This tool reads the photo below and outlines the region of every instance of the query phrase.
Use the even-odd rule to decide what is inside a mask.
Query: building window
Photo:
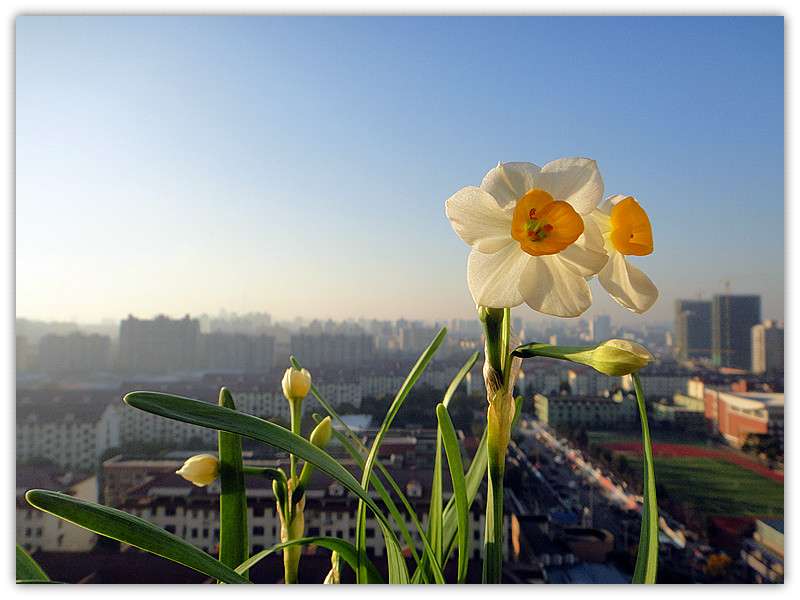
[[[252,532],[254,536],[263,536],[264,534],[264,527],[262,526],[255,526],[252,528]]]
[[[254,507],[253,510],[253,516],[256,517],[263,517],[264,515],[264,508],[262,507]]]

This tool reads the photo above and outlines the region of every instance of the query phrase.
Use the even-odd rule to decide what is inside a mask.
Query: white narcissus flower
[[[524,302],[536,311],[560,317],[573,317],[582,314],[591,304],[592,298],[586,279],[598,273],[605,265],[608,258],[603,246],[603,239],[595,221],[587,217],[602,201],[604,186],[595,161],[584,158],[567,158],[554,161],[542,167],[526,162],[501,163],[487,174],[479,188],[472,186],[462,189],[446,201],[446,212],[456,233],[473,248],[468,259],[467,277],[469,288],[477,305],[494,308],[515,307]]]
[[[219,460],[215,456],[208,454],[200,454],[192,457],[185,461],[184,465],[176,473],[185,479],[197,486],[202,487],[207,485],[214,481],[219,475]]]
[[[646,275],[627,261],[626,256],[645,256],[653,252],[653,240],[651,224],[645,211],[633,197],[616,195],[608,198],[590,215],[597,224],[604,238],[605,249],[609,256],[608,262],[598,274],[598,280],[605,290],[621,305],[636,313],[643,313],[652,307],[658,297],[658,290]]]

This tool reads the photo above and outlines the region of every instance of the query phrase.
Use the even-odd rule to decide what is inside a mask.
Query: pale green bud
[[[215,456],[208,454],[200,454],[192,457],[185,461],[184,465],[176,473],[185,479],[197,486],[202,487],[207,485],[214,481],[219,475],[219,461]]]
[[[298,370],[293,367],[289,367],[286,371],[282,380],[282,387],[285,397],[290,401],[302,400],[309,392],[311,384],[311,375],[306,369]]]
[[[624,376],[638,371],[654,360],[649,351],[639,344],[625,340],[613,339],[598,346],[592,351],[585,363],[603,373],[612,376]]]
[[[330,416],[328,416],[319,423],[312,432],[309,441],[315,446],[321,449],[325,449],[329,443],[332,433],[332,425]]]
[[[512,355],[522,358],[527,358],[537,356],[560,359],[588,365],[607,375],[620,377],[639,371],[655,358],[641,345],[627,340],[613,339],[594,347],[578,347],[552,346],[544,344],[530,344],[520,347],[513,351]]]

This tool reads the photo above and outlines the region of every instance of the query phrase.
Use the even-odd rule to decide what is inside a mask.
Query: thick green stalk
[[[642,516],[642,521],[637,560],[632,583],[652,584],[656,582],[658,555],[658,534],[659,526],[652,450],[643,391],[638,372],[634,372],[632,375],[638,403],[643,434],[644,480]]]
[[[243,472],[241,441],[240,436],[229,432],[219,431],[218,436],[220,487],[220,542],[219,561],[233,569],[237,567],[248,558],[247,508]],[[233,398],[228,389],[223,387],[220,391],[219,406],[235,410]],[[247,578],[247,572],[242,575]]]
[[[479,315],[486,333],[486,365],[484,369],[484,375],[489,403],[487,415],[488,489],[487,495],[483,570],[482,579],[483,583],[498,584],[502,582],[503,519],[503,481],[506,449],[510,440],[510,431],[515,409],[510,387],[512,357],[510,355],[510,309],[490,309],[480,308]]]
[[[281,523],[281,541],[286,542],[301,538],[304,533],[304,507],[305,501],[304,494],[298,488],[299,480],[297,474],[297,456],[290,454],[290,479],[288,485],[288,504],[285,508],[285,518]],[[285,580],[286,584],[299,584],[298,577],[299,562],[301,553],[301,546],[293,546],[283,549]],[[291,432],[299,436],[301,432],[301,412],[303,397],[290,401]]]
[[[492,426],[490,417],[490,422],[487,426],[488,482],[485,526],[484,555],[482,582],[488,584],[502,583],[503,515],[503,487],[505,456],[508,440],[504,432]],[[493,412],[494,407],[490,406],[489,413]]]
[[[291,425],[290,425],[292,433],[300,435],[301,423],[301,412],[303,397],[295,400],[290,400],[290,417]],[[297,457],[293,453],[290,457],[290,479],[293,483],[297,477],[296,468],[297,470]]]

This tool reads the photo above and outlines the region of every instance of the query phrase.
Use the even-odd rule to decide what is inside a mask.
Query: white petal
[[[588,285],[585,279],[565,266],[557,256],[549,256],[537,257],[528,262],[523,272],[519,285],[519,290],[526,303],[535,310],[547,314],[560,317],[573,317],[578,316],[584,312],[591,306],[592,298]]]
[[[491,195],[474,186],[470,186],[459,191],[446,201],[446,213],[454,230],[464,241],[480,251],[486,253],[494,253],[514,241],[510,234],[513,215],[513,207],[508,210],[502,210]]]
[[[613,195],[605,199],[598,209],[604,213],[610,218],[611,212],[614,206],[628,196],[622,195]]]
[[[535,164],[524,162],[512,162],[508,163],[500,163],[485,176],[481,184],[480,188],[493,196],[503,208],[513,207],[524,194],[534,188],[534,179],[541,169]]]
[[[590,277],[600,272],[606,264],[608,256],[604,247],[604,239],[595,221],[585,216],[584,221],[585,228],[584,232],[577,241],[557,255],[569,268],[582,277]]]
[[[648,310],[654,303],[658,297],[658,290],[649,278],[641,271],[629,263],[621,253],[613,251],[606,266],[598,275],[598,279],[605,290],[620,304],[628,309],[640,314]]]
[[[598,206],[602,199],[604,186],[599,170],[594,160],[583,158],[566,158],[551,162],[544,166],[536,177],[534,183],[534,187],[548,192],[557,200],[568,201],[579,214],[586,215]]]
[[[467,270],[468,283],[470,290],[477,305],[494,308],[500,308],[513,307],[522,304],[523,300],[518,288],[520,277],[526,264],[531,257],[522,251],[518,244],[512,244],[493,254],[484,254],[476,250],[472,251],[469,256]]]

